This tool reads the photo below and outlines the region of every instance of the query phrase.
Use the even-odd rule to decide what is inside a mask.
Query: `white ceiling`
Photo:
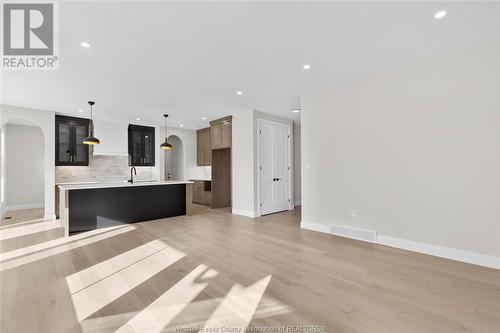
[[[6,104],[51,110],[79,116],[78,109],[84,109],[88,117],[86,101],[93,98],[96,102],[96,118],[138,123],[163,123],[162,113],[170,113],[169,126],[177,127],[183,122],[186,128],[200,128],[208,124],[201,119],[204,115],[210,119],[255,109],[299,120],[290,110],[300,106],[300,94],[307,89],[318,89],[338,84],[434,56],[499,39],[500,33],[499,3],[488,2],[186,2],[83,2],[61,2],[60,7],[60,67],[58,71],[8,71],[2,73],[1,102]],[[434,13],[445,8],[449,14],[438,22],[433,17]],[[88,41],[92,46],[87,49],[80,46],[81,41]],[[306,62],[311,64],[310,71],[304,71],[302,67]],[[238,90],[244,91],[242,96],[236,96]]]

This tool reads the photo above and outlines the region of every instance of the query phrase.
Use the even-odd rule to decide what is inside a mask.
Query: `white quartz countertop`
[[[127,182],[103,183],[95,183],[79,184],[63,185],[59,185],[59,188],[63,190],[73,190],[94,189],[106,188],[123,187],[129,187],[152,186],[164,185],[187,184],[194,183],[190,181],[142,181],[138,180],[131,184]]]
[[[98,184],[98,182],[96,181],[82,181],[78,182],[56,182],[55,185],[77,185],[94,184]]]

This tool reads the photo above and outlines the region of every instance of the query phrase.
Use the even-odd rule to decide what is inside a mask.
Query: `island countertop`
[[[79,184],[59,185],[59,188],[64,191],[69,190],[73,190],[96,189],[105,188],[128,187],[151,186],[165,185],[186,184],[192,184],[192,181],[142,181],[138,180],[133,183],[126,182],[126,181],[122,182],[108,183],[95,183]]]

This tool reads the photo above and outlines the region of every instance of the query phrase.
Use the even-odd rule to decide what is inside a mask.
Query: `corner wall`
[[[55,136],[55,113],[50,111],[25,108],[0,104],[1,121],[0,126],[2,129],[4,125],[12,121],[26,121],[41,128],[44,136],[44,143],[45,147],[44,152],[44,179],[45,177],[44,204],[45,209],[44,220],[51,220],[55,219],[55,198],[54,194],[55,186]],[[2,176],[5,176],[5,169],[2,167]],[[1,186],[5,187],[4,178]],[[2,160],[2,165],[6,162]]]
[[[254,175],[254,139],[253,112],[249,111],[235,112],[232,119],[232,147],[231,151],[232,157],[232,213],[238,215],[252,217],[256,217],[255,202]]]
[[[294,122],[293,129],[293,180],[294,178],[293,185],[294,205],[297,206],[301,205],[301,171],[301,127],[299,123]]]
[[[482,264],[494,262],[500,269],[499,162],[499,127],[500,55],[498,46],[491,45],[425,62],[388,74],[360,81],[328,91],[302,95],[302,224],[309,228],[329,232],[331,224],[376,231],[378,242],[419,251]]]

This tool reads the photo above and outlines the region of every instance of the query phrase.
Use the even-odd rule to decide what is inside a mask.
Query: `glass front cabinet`
[[[155,128],[153,127],[143,126],[130,124],[128,128],[128,142],[129,162],[129,166],[155,166]]]
[[[62,116],[56,115],[55,122],[55,166],[88,166],[89,162],[89,149],[88,145],[83,144],[83,139],[87,137],[89,132],[89,119]]]

